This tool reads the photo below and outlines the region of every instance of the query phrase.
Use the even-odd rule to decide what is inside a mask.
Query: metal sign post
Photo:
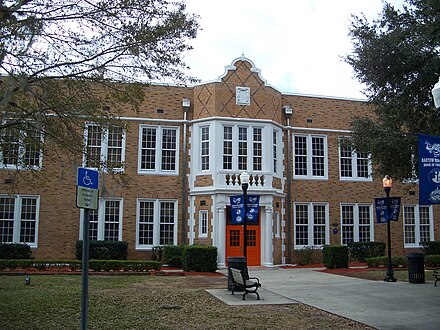
[[[81,311],[81,329],[83,330],[87,329],[88,309],[88,279],[89,257],[89,209],[98,210],[99,192],[98,188],[99,186],[99,172],[97,171],[79,167],[77,173],[77,185],[76,204],[78,208],[83,208],[84,212],[83,225],[83,240],[82,263],[82,288]]]

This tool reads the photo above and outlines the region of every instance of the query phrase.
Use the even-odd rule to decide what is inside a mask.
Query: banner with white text
[[[421,205],[440,204],[440,137],[423,135],[418,135],[419,169],[419,204]]]

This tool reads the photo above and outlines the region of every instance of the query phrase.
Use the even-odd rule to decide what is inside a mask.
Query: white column
[[[219,205],[221,206],[217,206],[217,224],[216,228],[218,233],[217,247],[218,255],[218,268],[224,268],[226,267],[225,258],[226,250],[225,252],[226,244],[226,224],[225,209],[224,205]]]
[[[262,265],[265,266],[273,266],[273,209],[272,205],[268,205],[270,206],[265,206],[265,219],[264,226],[265,224],[264,237],[263,243],[264,245],[263,261]]]

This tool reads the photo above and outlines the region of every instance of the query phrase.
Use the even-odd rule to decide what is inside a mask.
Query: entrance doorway
[[[226,214],[226,262],[228,257],[240,257],[244,256],[244,229],[242,225],[232,225],[230,207],[227,207]],[[247,224],[247,266],[257,266],[261,265],[261,251],[260,228],[260,216],[261,212],[259,212],[257,224]]]

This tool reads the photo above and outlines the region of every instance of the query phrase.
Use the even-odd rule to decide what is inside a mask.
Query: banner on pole
[[[423,135],[419,134],[418,139],[419,167],[419,204],[421,205],[440,204],[440,137]]]
[[[387,198],[375,198],[376,220],[377,223],[386,223],[390,220],[391,221],[398,221],[399,215],[400,213],[401,197],[390,197],[389,215],[388,212],[388,207]]]
[[[237,196],[230,196],[230,200],[232,215],[232,224],[243,224],[245,219],[244,197],[242,194]],[[247,202],[246,206],[247,210],[246,218],[248,224],[254,224],[258,223],[259,201],[260,196],[252,195],[247,195]]]

